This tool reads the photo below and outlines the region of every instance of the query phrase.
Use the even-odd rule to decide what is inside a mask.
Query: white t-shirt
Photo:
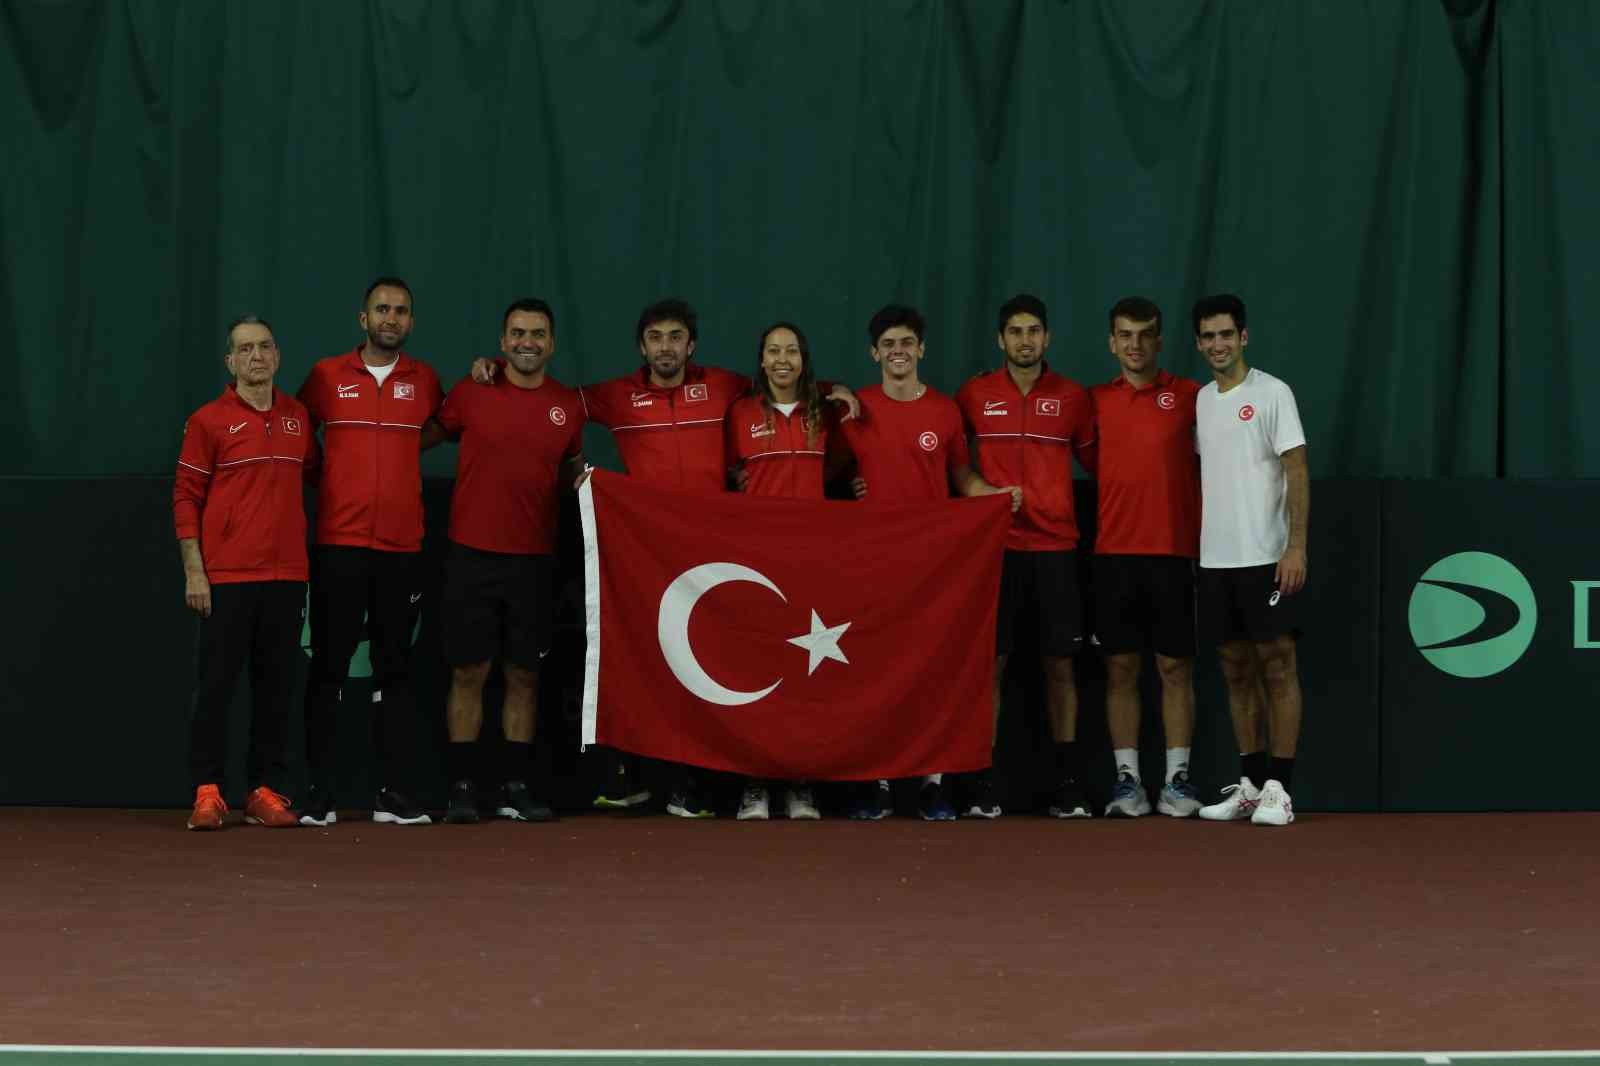
[[[1288,545],[1286,481],[1279,456],[1306,443],[1294,396],[1287,383],[1258,369],[1250,367],[1241,383],[1222,394],[1214,381],[1201,388],[1196,401],[1196,446],[1202,465],[1202,518],[1200,566],[1211,568],[1237,568],[1277,563]]]
[[[378,384],[381,388],[386,379],[398,364],[398,357],[386,364],[377,366],[368,364],[366,368],[375,378]]]

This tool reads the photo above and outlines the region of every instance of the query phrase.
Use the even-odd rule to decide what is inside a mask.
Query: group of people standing
[[[1171,816],[1288,825],[1300,714],[1295,597],[1305,583],[1309,492],[1304,435],[1289,386],[1244,362],[1249,338],[1244,303],[1231,294],[1207,297],[1193,307],[1194,339],[1214,378],[1204,386],[1161,369],[1162,312],[1148,299],[1124,298],[1109,311],[1109,346],[1120,373],[1090,390],[1048,368],[1049,312],[1038,297],[1018,294],[998,309],[995,338],[1005,361],[948,397],[919,379],[928,330],[915,308],[886,305],[868,322],[869,351],[882,380],[858,391],[816,380],[806,335],[791,321],[761,331],[753,376],[694,362],[698,317],[681,299],[650,304],[635,324],[641,368],[616,380],[573,390],[547,373],[556,348],[555,312],[541,299],[516,300],[503,315],[498,360],[481,359],[446,396],[433,369],[402,350],[414,322],[410,286],[390,276],[369,285],[358,319],[365,339],[350,352],[318,361],[295,398],[273,387],[280,356],[268,323],[247,315],[228,326],[224,359],[234,381],[187,421],[173,498],[188,605],[201,616],[190,732],[191,830],[222,826],[227,710],[238,674],[249,663],[253,700],[246,823],[326,826],[336,822],[334,736],[344,680],[365,624],[371,641],[373,730],[379,780],[372,819],[404,826],[432,821],[407,795],[389,729],[414,715],[408,656],[423,589],[420,452],[447,440],[459,443],[440,622],[452,677],[447,705],[449,796],[445,822],[477,822],[485,811],[527,822],[554,817],[530,773],[540,666],[551,645],[552,583],[560,494],[586,477],[580,437],[586,421],[610,428],[627,473],[674,489],[822,499],[829,483],[846,482],[856,498],[900,503],[1009,493],[1013,511],[999,592],[994,702],[996,717],[1009,656],[1027,630],[1037,636],[1056,771],[1049,811],[1058,818],[1089,817],[1073,661],[1088,642],[1104,656],[1116,785],[1105,814],[1133,818],[1153,811],[1137,756],[1141,656],[1152,651],[1160,677],[1167,768],[1153,808]],[[1219,647],[1243,772],[1217,803],[1204,807],[1187,774],[1194,720],[1193,663],[1200,639]],[[922,780],[917,810],[927,820],[1001,816],[992,771]],[[298,803],[287,798],[286,721],[308,577],[312,655],[304,700],[308,790]],[[1098,480],[1098,514],[1089,597],[1080,587],[1073,461]],[[637,809],[651,800],[636,760],[616,752],[595,806]],[[482,765],[483,689],[497,658],[506,683],[497,766]],[[677,767],[666,811],[686,818],[715,816],[702,773]],[[875,820],[890,813],[888,781],[853,785],[850,817]],[[790,818],[821,816],[809,782],[782,783]],[[748,781],[737,817],[770,817],[770,783]],[[309,556],[301,483],[315,483],[319,503]]]

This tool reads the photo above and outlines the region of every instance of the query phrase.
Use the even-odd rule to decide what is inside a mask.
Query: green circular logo
[[[1408,619],[1413,642],[1424,657],[1441,671],[1462,678],[1483,678],[1506,670],[1524,654],[1532,639],[1537,624],[1537,606],[1531,584],[1515,566],[1499,556],[1482,552],[1460,552],[1436,561],[1419,579],[1410,598]]]

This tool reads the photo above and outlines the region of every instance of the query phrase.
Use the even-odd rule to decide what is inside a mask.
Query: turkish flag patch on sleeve
[[[583,704],[583,740],[676,762],[758,776],[793,780],[859,780],[975,770],[989,765],[993,737],[992,686],[999,581],[1010,508],[1007,495],[874,507],[843,501],[810,501],[665,491],[633,478],[596,471],[580,489],[585,555],[587,647]]]

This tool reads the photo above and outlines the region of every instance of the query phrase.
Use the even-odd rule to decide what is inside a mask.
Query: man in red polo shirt
[[[1187,773],[1194,724],[1195,572],[1200,526],[1200,470],[1194,444],[1195,402],[1200,383],[1174,376],[1159,366],[1163,316],[1151,300],[1132,296],[1118,301],[1109,311],[1109,348],[1121,368],[1117,378],[1090,390],[1095,407],[1098,462],[1098,521],[1093,574],[1094,634],[1107,667],[1106,712],[1118,777],[1106,815],[1137,818],[1153,810],[1139,771],[1138,741],[1140,717],[1139,674],[1144,649],[1152,650],[1162,686],[1162,716],[1166,741],[1166,772],[1156,809],[1172,817],[1190,817],[1201,805]]]
[[[286,725],[299,653],[299,633],[307,569],[302,481],[317,468],[318,450],[302,404],[275,389],[272,381],[281,359],[269,324],[255,315],[236,318],[227,331],[225,363],[235,378],[218,397],[195,412],[186,423],[173,494],[174,520],[185,572],[185,603],[200,616],[195,662],[196,678],[191,717],[189,761],[195,796],[188,829],[219,829],[228,806],[220,793],[227,759],[229,711],[238,674],[248,660],[252,694],[249,781],[255,785],[245,803],[245,822],[273,827],[292,827],[299,823],[279,789],[286,785]]]
[[[920,381],[919,365],[925,356],[925,319],[914,307],[890,304],[877,311],[868,322],[869,354],[881,371],[881,382],[858,391],[861,417],[841,425],[857,464],[857,476],[852,483],[856,498],[879,505],[947,499],[953,487],[959,496],[973,496],[1007,492],[1013,496],[1013,512],[1022,504],[1021,488],[992,486],[973,469],[961,410],[950,397]],[[918,811],[923,820],[942,821],[957,817],[948,784],[941,773],[925,776],[919,790]],[[892,808],[887,781],[863,783],[851,805],[851,818],[875,821],[888,815]]]
[[[373,667],[373,714],[380,783],[373,806],[373,821],[391,824],[425,824],[431,821],[397,786],[402,763],[396,750],[397,729],[415,729],[415,710],[409,675],[411,642],[421,594],[419,566],[423,529],[419,447],[422,428],[442,404],[443,392],[432,368],[401,350],[414,324],[412,293],[403,279],[383,276],[369,286],[358,319],[366,338],[351,351],[316,362],[299,393],[314,427],[323,430],[324,465],[311,566],[310,621],[312,649],[305,703],[305,727],[310,790],[300,809],[302,824],[324,826],[336,822],[334,766],[335,719],[350,661],[362,637],[365,620]]]
[[[1047,707],[1059,775],[1049,810],[1056,817],[1089,817],[1089,808],[1081,786],[1082,760],[1076,743],[1077,703],[1072,657],[1081,649],[1084,636],[1076,549],[1079,537],[1074,512],[1072,458],[1092,472],[1095,446],[1092,405],[1084,387],[1050,370],[1044,358],[1050,340],[1046,305],[1037,297],[1021,293],[1003,304],[997,317],[997,344],[1006,357],[1004,367],[968,380],[955,397],[968,430],[977,440],[979,470],[990,484],[1021,486],[1023,498],[1007,540],[1000,593],[995,680],[995,712],[998,719],[1006,662],[1021,626],[1036,627],[1045,680]],[[1002,812],[995,796],[992,771],[982,771],[968,781],[968,797],[961,805],[968,816],[994,818]]]
[[[477,823],[479,815],[473,761],[483,717],[483,689],[496,655],[502,660],[505,688],[502,712],[503,758],[497,774],[502,783],[493,808],[500,816],[523,821],[552,821],[550,805],[529,790],[526,780],[536,726],[538,671],[550,647],[553,583],[560,491],[581,473],[582,404],[578,394],[546,372],[555,350],[554,313],[544,300],[528,298],[513,302],[504,314],[500,344],[506,360],[504,372],[486,385],[467,377],[455,386],[424,435],[424,449],[444,438],[461,442],[452,501],[443,609],[445,655],[453,670],[447,713],[450,794],[446,823]]]

